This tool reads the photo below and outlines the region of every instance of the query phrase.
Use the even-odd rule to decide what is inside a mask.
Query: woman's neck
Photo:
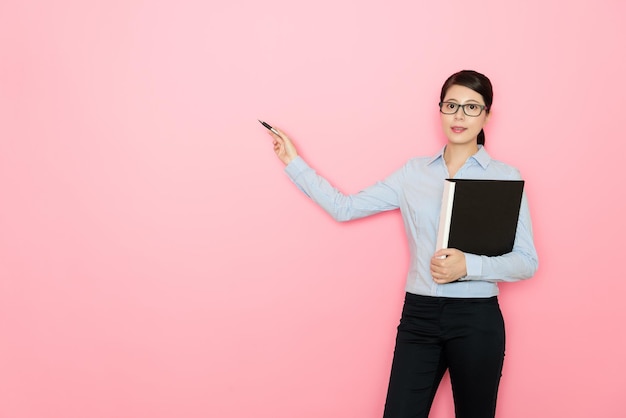
[[[475,142],[471,144],[465,144],[461,145],[455,144],[447,144],[443,155],[450,177],[454,177],[459,169],[464,165],[468,158],[475,154],[479,148]]]

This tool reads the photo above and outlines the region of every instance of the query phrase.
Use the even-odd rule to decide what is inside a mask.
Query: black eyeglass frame
[[[439,106],[441,114],[451,115],[456,114],[461,107],[463,112],[466,116],[473,117],[477,117],[481,115],[486,109],[488,110],[487,106],[475,103],[471,103],[461,104],[453,102],[439,102]],[[468,114],[465,108],[467,106],[476,106],[480,108],[480,112],[476,115],[472,115]],[[446,104],[452,104],[458,107],[453,112],[444,112],[442,107]]]

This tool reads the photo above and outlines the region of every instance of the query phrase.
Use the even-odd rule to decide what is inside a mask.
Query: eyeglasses
[[[486,109],[486,106],[472,103],[464,104],[460,104],[452,102],[440,102],[439,105],[441,113],[449,115],[458,113],[459,108],[462,108],[465,115],[472,117],[480,116],[482,112]]]

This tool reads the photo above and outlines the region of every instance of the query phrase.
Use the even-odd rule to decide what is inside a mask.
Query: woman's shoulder
[[[405,165],[427,165],[435,159],[437,157],[429,156],[415,156],[408,159]]]
[[[428,171],[431,166],[435,163],[437,157],[429,156],[415,156],[408,159],[402,167],[401,169],[406,172],[417,173],[425,171]]]
[[[414,181],[418,177],[420,177],[429,172],[429,166],[433,159],[433,157],[423,156],[414,156],[416,157],[411,157],[402,165],[390,174],[386,179],[386,181],[397,181],[401,183],[410,182]]]
[[[416,167],[417,166],[421,167],[430,166],[438,160],[443,158],[443,153],[445,146],[436,153],[432,155],[428,155],[416,156],[409,158],[405,165],[406,166]]]
[[[514,166],[510,164],[504,162],[500,160],[494,159],[492,158],[489,163],[488,170],[505,178],[517,179],[521,179],[521,174],[519,170]]]

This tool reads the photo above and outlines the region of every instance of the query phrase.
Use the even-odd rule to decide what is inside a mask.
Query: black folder
[[[437,244],[437,249],[446,248],[455,248],[467,253],[491,256],[503,255],[512,251],[515,238],[524,185],[524,180],[484,180],[462,179],[446,179],[444,187],[440,217]]]

